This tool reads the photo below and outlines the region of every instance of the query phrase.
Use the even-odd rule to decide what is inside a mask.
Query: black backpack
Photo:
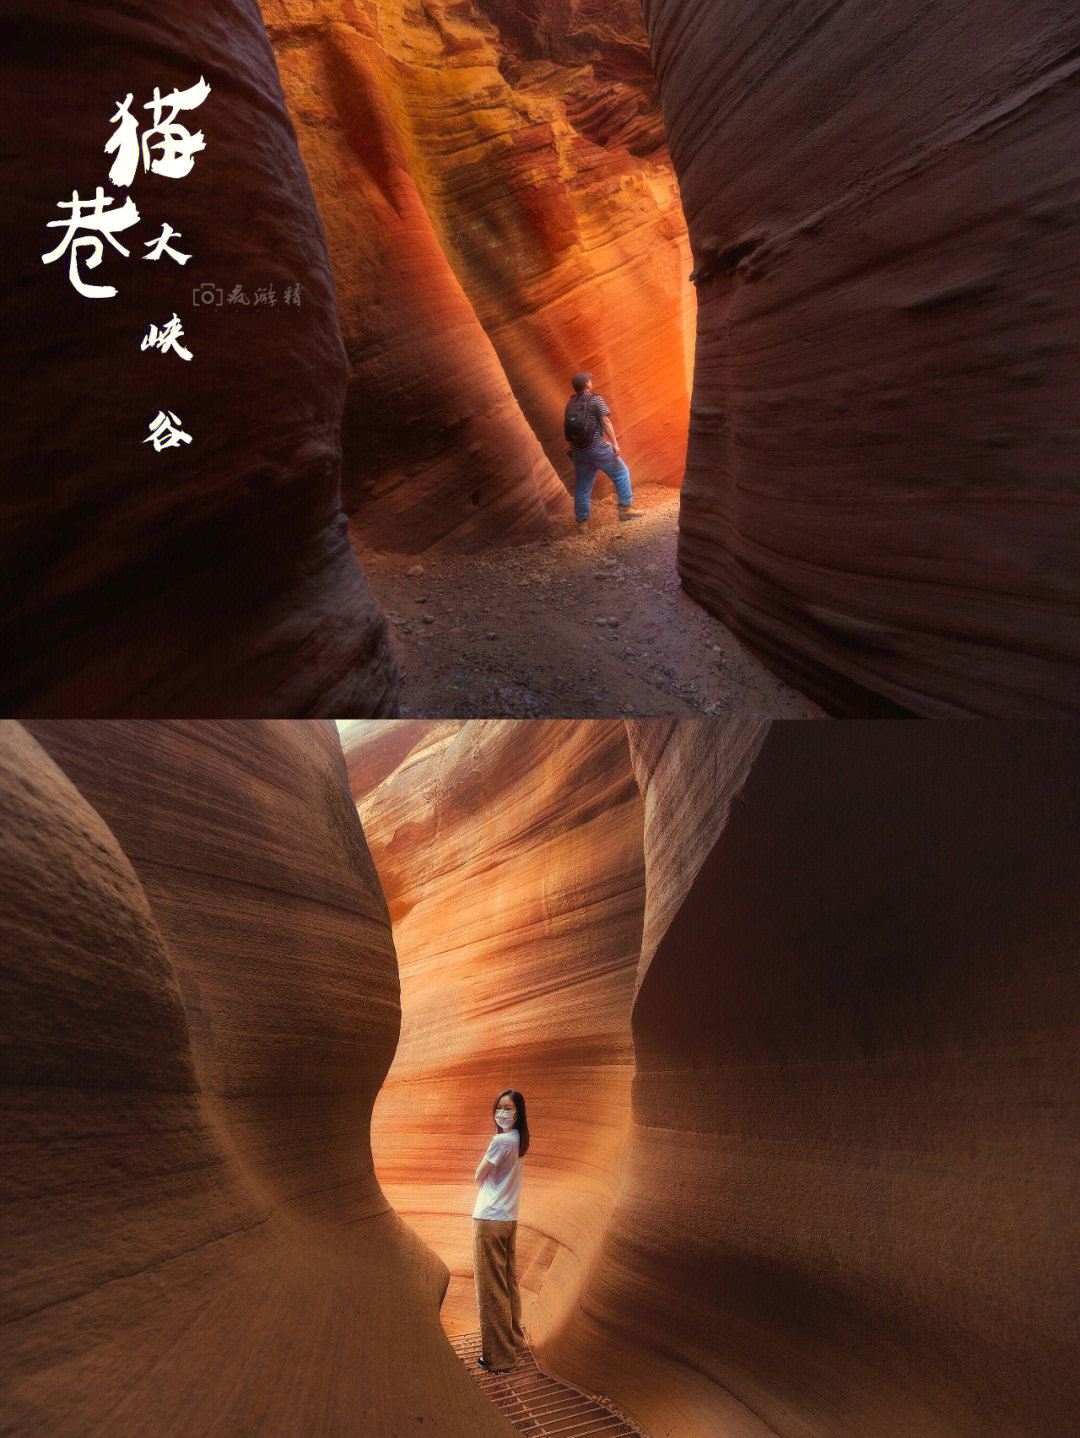
[[[569,443],[576,447],[588,447],[594,432],[595,424],[594,416],[589,408],[590,395],[576,394],[567,402],[564,420],[564,436]]]

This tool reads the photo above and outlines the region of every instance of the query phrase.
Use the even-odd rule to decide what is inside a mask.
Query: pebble
[[[417,576],[421,575],[425,572],[423,564],[417,563],[408,568],[407,573],[410,576]]]
[[[608,623],[608,620],[604,617],[600,617],[596,619],[597,626],[605,627]]]
[[[499,637],[495,631],[490,631],[486,633],[485,638],[490,641],[496,640]]]
[[[607,622],[610,627],[618,627],[620,622],[618,617],[609,617]]]
[[[423,624],[432,624],[435,622],[433,614],[426,613],[421,616]]]

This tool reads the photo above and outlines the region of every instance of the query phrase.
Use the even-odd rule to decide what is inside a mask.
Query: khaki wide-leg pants
[[[513,1367],[516,1361],[516,1345],[525,1346],[525,1336],[521,1326],[521,1303],[516,1271],[516,1221],[473,1219],[473,1254],[475,1283],[480,1323],[482,1354],[486,1365],[495,1370]]]

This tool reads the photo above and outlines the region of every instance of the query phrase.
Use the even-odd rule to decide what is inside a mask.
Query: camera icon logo
[[[193,305],[215,305],[219,306],[223,305],[223,292],[221,288],[216,286],[211,282],[204,282],[192,291]]]

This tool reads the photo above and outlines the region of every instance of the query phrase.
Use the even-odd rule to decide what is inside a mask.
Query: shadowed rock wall
[[[1076,621],[1080,564],[1080,388],[1078,380],[1080,149],[1076,144],[1079,23],[1075,5],[953,1],[929,7],[898,0],[871,8],[794,0],[642,0],[695,262],[699,315],[691,430],[680,522],[679,568],[685,586],[799,687],[839,711],[876,712],[893,704],[925,714],[1075,714],[1080,706],[1080,633]]]
[[[2,520],[5,632],[2,711],[68,714],[383,714],[395,711],[397,676],[382,617],[352,556],[338,497],[344,363],[324,239],[254,0],[193,9],[176,1],[78,7],[43,1],[6,7],[3,86],[19,122],[10,131],[2,241],[8,269],[0,336],[8,379]],[[154,89],[189,88],[203,75],[212,88],[208,100],[178,117],[206,137],[189,175],[178,179],[138,170],[129,192],[109,182],[111,117],[127,92],[141,123]],[[126,260],[104,239],[104,259],[91,270],[92,250],[76,252],[84,280],[116,287],[115,297],[85,298],[68,280],[70,252],[47,266],[42,259],[64,235],[46,225],[66,215],[57,202],[92,199],[98,186],[117,203],[131,197],[141,220],[114,236],[131,253]],[[275,286],[276,306],[193,305],[192,292],[205,280],[223,288]],[[175,313],[192,359],[139,348],[152,323],[162,329]],[[146,442],[156,413],[174,411],[192,442],[157,451]],[[144,262],[166,222],[179,234],[171,243],[190,260]],[[302,304],[285,306],[285,289],[299,284]]]
[[[338,743],[330,727],[291,725],[34,725],[46,752],[18,725],[0,725],[4,1044],[4,1209],[5,1429],[13,1433],[401,1434],[407,1431],[508,1435],[513,1431],[480,1397],[446,1343],[436,1317],[447,1270],[390,1211],[373,1175],[367,1134],[371,1104],[393,1053],[400,1018],[394,956],[385,906],[348,792]]]
[[[633,1126],[625,1179],[598,1258],[567,1330],[545,1355],[557,1372],[616,1397],[654,1433],[874,1438],[1026,1438],[1032,1431],[1067,1438],[1080,1422],[1073,1372],[1080,1343],[1075,1302],[1080,1094],[1074,1057],[1080,1005],[1074,958],[1080,860],[1075,831],[1080,775],[1072,727],[1036,726],[948,727],[777,724],[730,744],[730,774],[716,804],[703,787],[667,788],[702,763],[703,728],[631,726],[636,771],[646,787],[647,929],[655,948],[634,1000]],[[712,826],[715,846],[694,841],[695,859],[676,883],[655,865],[688,832],[703,841]]]
[[[608,402],[636,479],[679,484],[684,466],[694,308],[689,249],[636,3],[521,6],[508,0],[432,1],[421,8],[396,1],[262,0],[309,175],[327,228],[352,374],[343,435],[345,500],[366,543],[400,549],[467,548],[531,538],[570,513],[566,495],[552,468],[570,477],[561,418],[572,372],[586,367]]]
[[[628,1021],[640,943],[643,901],[642,812],[621,723],[509,722],[432,725],[404,757],[384,727],[370,745],[344,737],[353,789],[388,901],[400,964],[404,1020],[396,1057],[376,1104],[371,1138],[380,1181],[395,1210],[440,1254],[452,1272],[443,1317],[448,1329],[471,1330],[477,1325],[470,1247],[475,1168],[493,1131],[491,1103],[502,1088],[515,1087],[525,1096],[533,1143],[525,1162],[518,1248],[526,1327],[539,1345],[561,1321],[601,1238],[622,1170],[631,1076]],[[372,788],[381,764],[385,779]]]

